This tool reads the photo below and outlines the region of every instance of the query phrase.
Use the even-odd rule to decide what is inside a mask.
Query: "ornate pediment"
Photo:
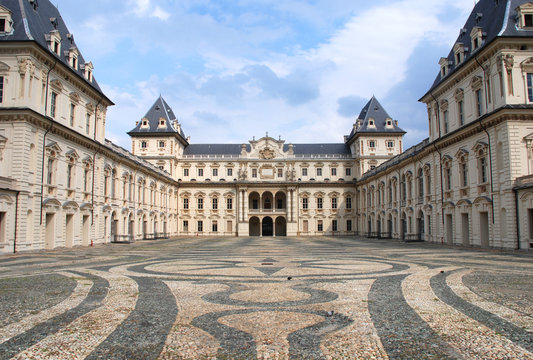
[[[275,157],[275,153],[274,150],[268,147],[265,147],[265,148],[259,151],[260,158],[263,159],[272,159]]]
[[[246,146],[244,143],[242,146],[241,156],[251,158],[255,158],[264,160],[268,160],[282,158],[287,158],[291,153],[291,148],[290,143],[286,152],[285,149],[285,141],[280,139],[277,140],[267,135],[266,136],[258,140],[253,139],[250,143],[250,151],[246,151]]]

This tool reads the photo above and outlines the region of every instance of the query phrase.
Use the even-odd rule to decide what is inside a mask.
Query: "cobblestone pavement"
[[[186,238],[48,251],[0,257],[0,359],[360,359],[533,359],[533,254],[453,248],[426,244],[343,237],[317,237],[313,238]]]

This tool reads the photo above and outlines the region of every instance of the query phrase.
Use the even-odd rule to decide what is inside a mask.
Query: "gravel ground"
[[[314,238],[184,238],[143,242],[126,245],[104,245],[86,249],[67,249],[0,257],[0,359],[290,359],[533,359],[533,256],[529,253],[471,250],[420,243],[411,243],[348,237],[318,237]]]

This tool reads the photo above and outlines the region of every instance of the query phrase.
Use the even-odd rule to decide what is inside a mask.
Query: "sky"
[[[116,105],[108,109],[105,137],[129,150],[131,142],[127,134],[146,113],[160,95],[169,103],[191,143],[242,143],[267,135],[293,143],[340,143],[350,131],[362,108],[374,95],[405,131],[404,149],[427,137],[427,110],[418,100],[430,87],[439,71],[438,59],[448,54],[474,5],[474,0],[232,0],[92,0],[81,4],[76,0],[52,0],[58,7],[84,58],[93,63],[95,77],[104,92]]]

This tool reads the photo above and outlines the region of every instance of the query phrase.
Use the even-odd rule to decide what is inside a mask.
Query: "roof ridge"
[[[26,12],[24,6],[23,0],[18,0],[24,26],[25,32],[29,40],[34,40],[34,39],[29,28]]]

